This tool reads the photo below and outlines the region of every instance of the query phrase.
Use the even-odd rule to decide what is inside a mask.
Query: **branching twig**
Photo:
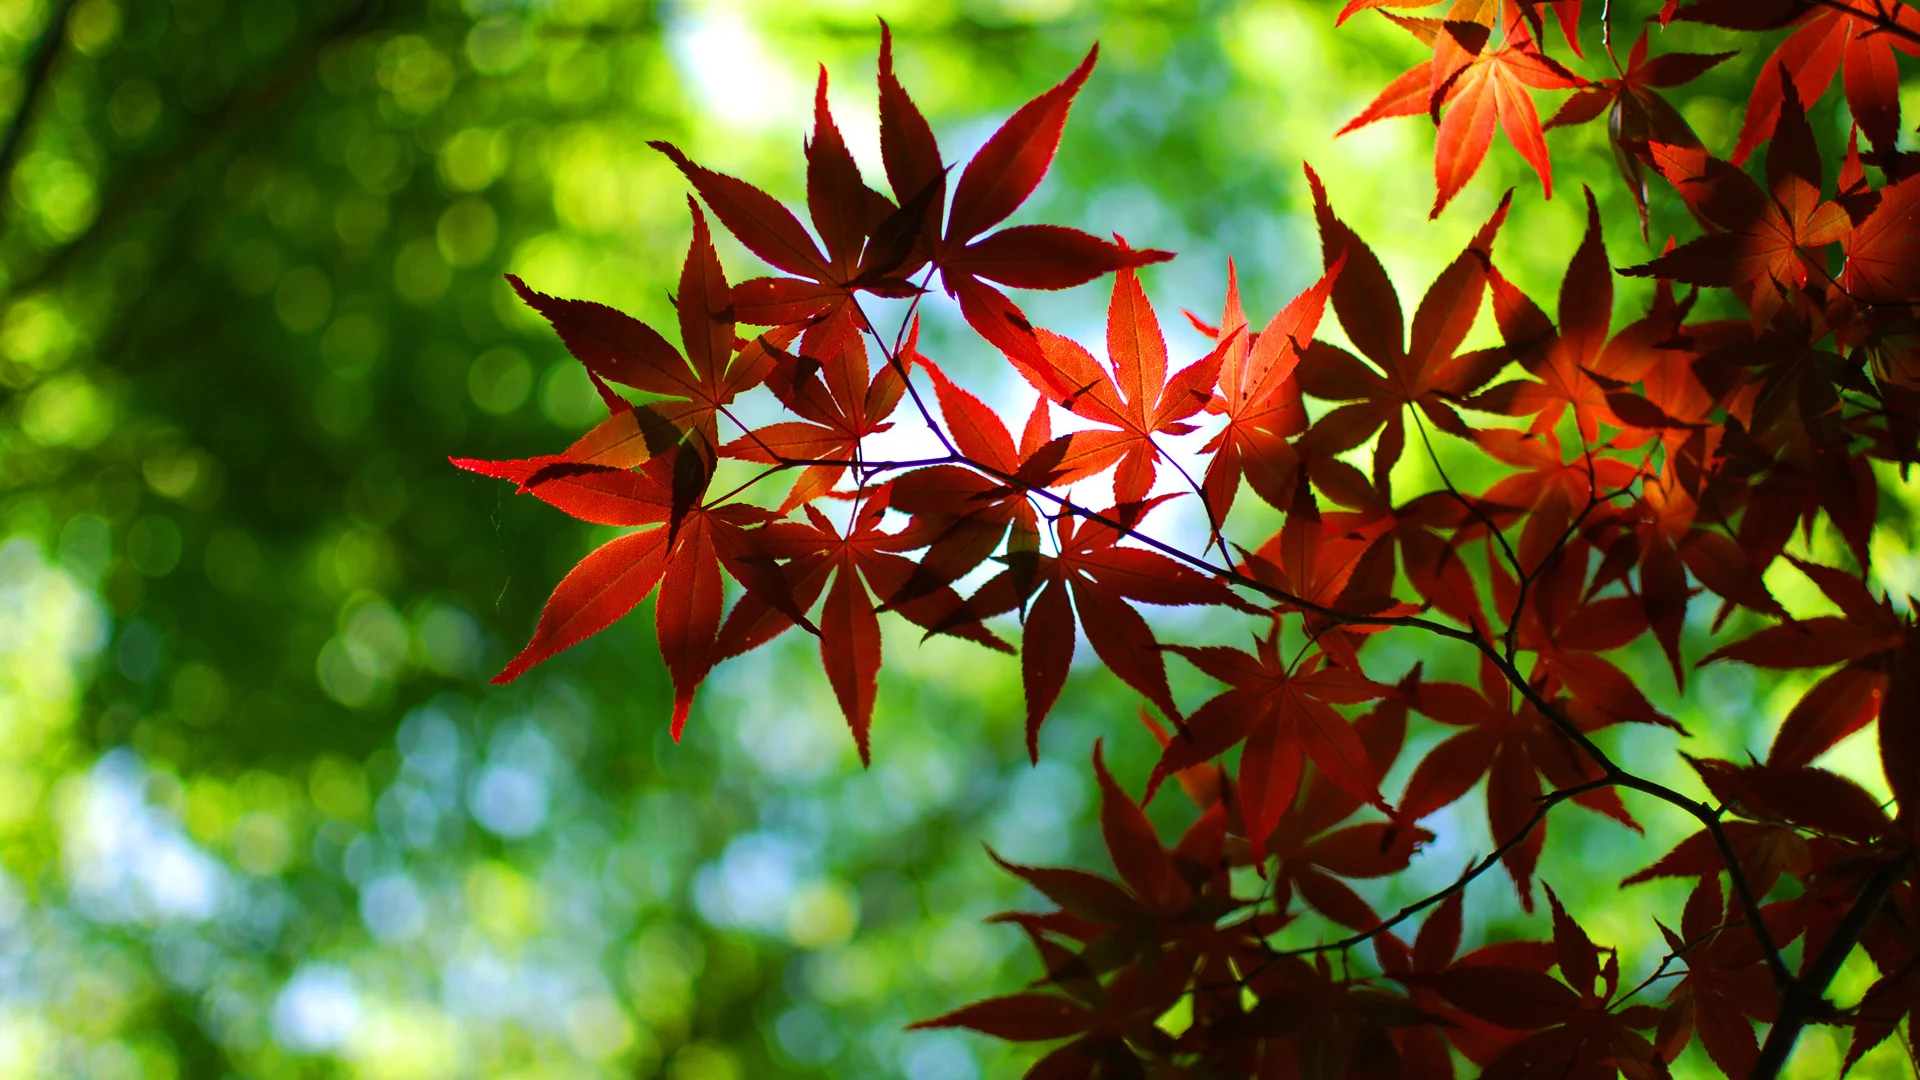
[[[1814,5],[1827,8],[1873,24],[1883,32],[1920,44],[1920,31],[1899,22],[1896,15],[1890,15],[1876,2],[1874,11],[1863,11],[1855,7],[1847,0],[1810,0]]]
[[[1773,1080],[1781,1072],[1803,1027],[1824,1012],[1824,994],[1847,957],[1851,954],[1884,901],[1911,868],[1912,857],[1904,855],[1886,862],[1866,881],[1854,903],[1827,942],[1823,950],[1801,977],[1790,982],[1783,993],[1777,1017],[1770,1029],[1751,1075],[1752,1080]]]
[[[1351,949],[1390,929],[1414,915],[1464,889],[1522,843],[1545,818],[1550,810],[1561,802],[1615,783],[1615,779],[1608,777],[1553,791],[1540,797],[1533,813],[1517,832],[1472,866],[1462,875],[1440,891],[1403,907],[1374,927],[1334,942],[1282,951],[1279,956],[1300,956]]]

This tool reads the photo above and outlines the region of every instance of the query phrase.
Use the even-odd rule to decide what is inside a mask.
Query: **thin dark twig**
[[[1413,421],[1436,471],[1449,493],[1477,519],[1498,542],[1516,575],[1525,573],[1515,553],[1501,530],[1491,519],[1480,505],[1464,496],[1453,483],[1439,460],[1435,448],[1416,409],[1413,413]]]
[[[1208,550],[1217,545],[1225,555],[1226,543],[1221,531],[1222,523],[1217,520],[1212,507],[1203,488],[1173,456],[1165,452],[1150,437],[1146,440],[1156,454],[1166,459],[1180,474],[1195,494],[1207,516],[1210,535]]]
[[[1813,4],[1872,23],[1881,31],[1920,44],[1920,31],[1899,22],[1897,16],[1886,14],[1884,10],[1864,11],[1854,7],[1845,0],[1810,0]]]
[[[1414,915],[1464,889],[1527,839],[1555,805],[1584,793],[1618,783],[1615,777],[1604,777],[1571,787],[1553,791],[1540,797],[1533,813],[1520,829],[1442,890],[1405,906],[1372,928],[1333,942],[1283,951],[1276,955],[1292,957],[1351,949],[1394,927]]]
[[[899,359],[900,343],[904,338],[905,325],[917,308],[922,293],[915,296],[902,323],[901,331],[896,334],[896,345],[890,349],[875,331],[874,337],[888,363],[900,377],[908,395],[913,402],[923,421],[939,440],[950,455],[958,455],[959,451],[943,428],[937,423],[904,364]],[[850,301],[863,324],[871,330],[871,323],[856,297],[850,297]],[[922,284],[930,280],[934,268],[931,264]]]
[[[1615,999],[1615,1004],[1622,1004],[1629,1000],[1661,978],[1666,977],[1668,967],[1676,960],[1683,958],[1697,948],[1710,942],[1722,932],[1748,925],[1747,920],[1742,918],[1724,921],[1692,940],[1683,941],[1681,945],[1665,955],[1653,973],[1625,994]],[[1674,975],[1685,974],[1676,971]]]

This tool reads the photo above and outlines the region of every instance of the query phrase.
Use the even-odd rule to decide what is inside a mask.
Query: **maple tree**
[[[1083,636],[1104,666],[1139,695],[1163,753],[1137,801],[1094,749],[1102,832],[1119,877],[1004,863],[1058,908],[1003,916],[1030,936],[1045,969],[1035,986],[922,1022],[1024,1041],[1060,1041],[1028,1076],[1447,1077],[1461,1057],[1489,1077],[1657,1077],[1694,1040],[1730,1076],[1774,1077],[1809,1022],[1850,1028],[1849,1066],[1920,1007],[1920,851],[1907,795],[1920,799],[1920,630],[1875,574],[1868,537],[1881,513],[1880,474],[1920,459],[1920,157],[1898,149],[1897,53],[1920,51],[1920,12],[1892,0],[1668,0],[1620,60],[1604,23],[1596,56],[1581,50],[1582,30],[1615,16],[1574,0],[1452,0],[1439,17],[1401,14],[1433,3],[1351,0],[1341,22],[1374,8],[1432,50],[1342,130],[1423,114],[1436,126],[1434,216],[1443,213],[1503,132],[1552,197],[1547,131],[1603,117],[1639,223],[1668,188],[1700,230],[1636,266],[1610,260],[1594,195],[1552,317],[1500,271],[1511,194],[1423,295],[1409,321],[1380,261],[1308,167],[1325,273],[1256,332],[1230,264],[1219,323],[1188,316],[1213,347],[1177,366],[1136,269],[1171,255],[1058,225],[1002,225],[1040,184],[1098,51],[1000,126],[956,177],[898,76],[883,23],[879,67],[880,148],[891,198],[866,185],[818,87],[805,170],[811,232],[773,196],[656,143],[694,186],[693,237],[675,301],[684,351],[633,317],[511,283],[588,369],[610,417],[560,453],[514,461],[455,461],[589,522],[627,528],[567,574],[500,683],[604,628],[649,597],[675,693],[674,737],[713,666],[795,629],[812,635],[863,760],[869,756],[884,615],[1019,657],[1031,755]],[[1693,611],[1718,608],[1709,662],[1824,671],[1783,720],[1764,760],[1687,759],[1704,798],[1651,779],[1595,740],[1619,724],[1677,728],[1616,661],[1621,649],[1650,638],[1683,684],[1682,629]],[[1553,808],[1575,801],[1637,831],[1621,788],[1694,819],[1700,831],[1626,881],[1693,879],[1685,909],[1660,923],[1668,953],[1638,986],[1537,873]],[[1422,823],[1482,782],[1494,849],[1444,889],[1384,917],[1345,882],[1400,874],[1435,835]],[[1019,432],[920,350],[919,317],[935,276],[980,340],[1037,393]],[[1776,29],[1787,33],[1759,71],[1736,144],[1724,159],[1709,151],[1665,97]],[[1461,950],[1463,894],[1501,866],[1528,911],[1547,898],[1547,937]],[[1003,289],[1065,289],[1113,275],[1103,354],[1032,323]],[[1475,658],[1476,685],[1378,669],[1366,646],[1381,633],[1425,635]],[[1874,724],[1893,808],[1815,762],[1825,750]],[[1164,641],[1142,607],[1195,606],[1241,622],[1245,646]],[[1855,131],[1829,164],[1806,113],[1839,70]],[[1436,430],[1511,471],[1476,491],[1455,486],[1433,449]],[[1795,620],[1763,577],[1779,564],[1811,578],[1839,613]],[[1141,810],[1171,778],[1195,804],[1194,824],[1169,848]],[[728,283],[700,204],[750,251],[782,274]],[[1678,19],[1729,30],[1727,52],[1656,54],[1660,28]],[[911,461],[874,457],[871,443],[906,414],[940,447]],[[1834,973],[1858,948],[1883,975],[1859,1002],[1827,1001]],[[1444,729],[1397,794],[1382,789],[1416,722]],[[1615,274],[1655,279],[1644,312],[1615,331]],[[1441,486],[1407,496],[1392,479],[1409,446],[1429,456]],[[1211,698],[1182,704],[1167,673],[1170,658],[1221,684]],[[1282,516],[1259,544],[1228,537],[1251,498]],[[1828,565],[1786,549],[1823,520],[1843,541]],[[1167,542],[1159,522],[1184,509],[1206,529],[1199,551]],[[736,401],[761,390],[793,418],[741,424]],[[1320,944],[1280,949],[1274,937],[1301,919],[1326,920]],[[862,298],[907,302],[897,330],[874,325]],[[1463,348],[1489,305],[1499,345]],[[1196,476],[1168,448],[1183,437],[1204,443]],[[797,474],[772,506],[752,501],[761,482]],[[715,483],[728,461],[758,467],[743,484]],[[1535,93],[1570,92],[1544,124]],[[1764,146],[1764,183],[1742,168]],[[1352,350],[1315,335],[1336,322]]]

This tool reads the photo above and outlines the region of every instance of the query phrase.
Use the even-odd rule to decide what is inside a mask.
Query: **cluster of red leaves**
[[[1452,1077],[1456,1053],[1494,1077],[1656,1077],[1694,1039],[1730,1075],[1767,1072],[1808,1019],[1853,1026],[1852,1061],[1920,1007],[1920,851],[1906,793],[1920,801],[1920,631],[1874,580],[1870,546],[1883,476],[1920,458],[1920,178],[1898,146],[1895,50],[1914,51],[1913,10],[1805,0],[1702,0],[1658,15],[1747,31],[1794,26],[1762,71],[1732,156],[1713,157],[1659,91],[1689,82],[1734,53],[1653,55],[1643,33],[1613,76],[1589,81],[1546,54],[1550,17],[1579,59],[1580,0],[1454,0],[1440,19],[1381,12],[1434,50],[1347,127],[1423,112],[1437,122],[1436,215],[1474,174],[1500,127],[1551,191],[1545,130],[1604,116],[1644,230],[1649,197],[1685,205],[1702,234],[1637,267],[1610,263],[1594,196],[1552,316],[1511,282],[1495,253],[1508,200],[1424,292],[1410,318],[1379,260],[1308,169],[1325,273],[1255,332],[1232,272],[1206,354],[1178,366],[1135,268],[1171,256],[1056,225],[1001,225],[1039,186],[1096,56],[1011,115],[952,182],[932,130],[896,77],[884,27],[879,68],[880,146],[891,197],[867,186],[831,116],[822,72],[806,159],[808,228],[773,196],[659,143],[700,196],[675,305],[682,347],[620,311],[513,287],[548,319],[599,388],[611,415],[560,454],[509,462],[456,461],[591,523],[628,528],[565,576],[502,682],[606,627],[649,597],[675,694],[674,737],[709,671],[797,626],[818,638],[825,672],[865,761],[882,657],[882,614],[1020,658],[1031,755],[1081,639],[1156,712],[1163,753],[1144,791],[1175,778],[1200,814],[1171,851],[1095,752],[1104,834],[1120,878],[1007,864],[1059,910],[1003,916],[1028,932],[1046,969],[1035,988],[929,1020],[1019,1040],[1067,1039],[1030,1076]],[[1622,958],[1594,945],[1550,889],[1551,941],[1494,943],[1460,956],[1462,893],[1481,872],[1502,864],[1529,912],[1550,808],[1571,800],[1638,831],[1616,788],[1630,787],[1696,817],[1703,830],[1625,884],[1669,876],[1697,881],[1657,975],[1683,974],[1658,1006],[1621,987]],[[1594,736],[1624,723],[1678,729],[1621,665],[1620,651],[1647,638],[1684,682],[1684,630],[1697,601],[1752,632],[1697,659],[1825,672],[1791,709],[1764,761],[1690,760],[1708,804],[1636,774],[1606,756]],[[967,322],[1037,394],[1019,433],[919,350],[917,313],[935,273]],[[1445,890],[1384,919],[1348,882],[1400,874],[1433,835],[1421,823],[1479,788],[1495,850]],[[1103,356],[1031,322],[1002,289],[1061,289],[1114,274]],[[1430,635],[1478,655],[1476,685],[1370,671],[1368,642],[1388,630]],[[1510,472],[1482,486],[1396,495],[1392,472],[1411,442],[1440,468],[1435,435]],[[1896,813],[1814,760],[1875,721]],[[1831,193],[1806,109],[1840,67],[1855,123]],[[1198,645],[1161,640],[1141,605],[1208,609],[1239,630]],[[1810,1011],[1856,943],[1886,976],[1856,1007]],[[1777,563],[1811,578],[1839,613],[1793,619],[1765,583]],[[876,460],[872,444],[906,408],[943,450],[915,460]],[[700,202],[748,249],[781,274],[728,283]],[[1412,767],[1397,800],[1383,790],[1415,714],[1448,730]],[[1172,502],[1203,518],[1209,542],[1197,553],[1158,540],[1150,517]],[[1354,936],[1289,953],[1273,942],[1308,910]],[[1643,313],[1615,330],[1615,273],[1655,279]],[[1183,705],[1168,677],[1169,655],[1221,685],[1210,698]],[[1824,519],[1845,543],[1823,565],[1786,548]],[[761,388],[791,418],[741,425],[734,403]],[[1240,545],[1246,486],[1282,525]],[[862,295],[911,305],[891,340],[869,321]],[[773,507],[741,500],[759,481],[797,475]],[[1703,289],[1720,290],[1739,318],[1697,317]],[[1532,91],[1573,91],[1543,126]],[[1499,345],[1465,347],[1488,305]],[[1376,971],[1329,957],[1371,942]],[[1190,437],[1205,468],[1190,473],[1170,448]],[[1329,307],[1350,348],[1316,337]],[[1341,13],[1431,5],[1355,0]],[[1763,145],[1764,184],[1740,168]],[[1395,929],[1427,912],[1411,946]],[[1804,941],[1797,972],[1779,949]]]

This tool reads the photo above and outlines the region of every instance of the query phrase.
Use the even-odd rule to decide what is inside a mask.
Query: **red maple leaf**
[[[731,292],[736,319],[750,324],[791,326],[806,330],[801,352],[814,355],[821,339],[865,328],[854,307],[854,293],[864,290],[883,296],[909,296],[917,290],[899,275],[909,254],[915,213],[924,213],[924,205],[899,207],[866,186],[827,105],[827,73],[822,67],[816,89],[813,138],[806,144],[808,209],[823,244],[818,244],[789,210],[766,192],[744,181],[700,167],[671,143],[656,140],[649,144],[674,162],[729,231],[764,262],[794,277],[759,277],[742,283]]]
[[[1294,500],[1282,529],[1253,552],[1243,552],[1243,571],[1276,591],[1322,609],[1363,616],[1411,614],[1417,608],[1398,603],[1392,596],[1393,561],[1376,557],[1382,550],[1379,540],[1401,522],[1392,514],[1320,515],[1308,485],[1295,486]],[[1357,652],[1368,636],[1384,628],[1378,623],[1351,623],[1305,606],[1282,600],[1275,610],[1301,610],[1306,631],[1331,661],[1353,672],[1361,670]]]
[[[693,235],[675,299],[685,356],[653,328],[613,308],[591,302],[556,298],[533,290],[511,274],[507,278],[523,300],[547,318],[571,353],[582,362],[614,412],[566,453],[571,460],[624,468],[640,464],[678,441],[683,431],[694,437],[692,445],[709,467],[719,448],[717,415],[740,394],[762,383],[773,369],[775,352],[791,335],[772,336],[742,348],[736,337],[731,295],[704,217],[692,199]],[[628,386],[661,399],[636,407],[606,389],[608,381]]]
[[[1073,441],[1070,455],[1059,464],[1077,474],[1089,474],[1115,465],[1113,488],[1116,506],[1141,502],[1151,490],[1161,452],[1153,437],[1188,434],[1196,428],[1186,421],[1207,406],[1231,340],[1184,368],[1169,375],[1166,344],[1157,319],[1132,268],[1117,272],[1108,311],[1107,344],[1112,374],[1075,341],[1045,330],[1036,330],[1042,360],[1036,362],[1008,353],[1019,372],[1044,396],[1080,417],[1113,428],[1080,433]]]
[[[1826,275],[1820,249],[1843,240],[1852,223],[1838,203],[1822,201],[1821,167],[1816,144],[1797,95],[1790,88],[1784,93],[1767,156],[1768,190],[1764,190],[1736,166],[1693,148],[1654,142],[1650,148],[1657,169],[1677,189],[1697,216],[1717,229],[1645,264],[1619,271],[1630,276],[1658,276],[1696,285],[1738,288],[1747,299],[1756,325],[1766,324],[1784,302],[1786,291],[1804,286],[1810,274]]]
[[[1529,517],[1515,553],[1530,582],[1522,603],[1521,586],[1496,559],[1489,567],[1495,601],[1503,611],[1519,613],[1518,624],[1513,636],[1518,649],[1537,653],[1533,679],[1565,687],[1572,698],[1565,707],[1573,719],[1590,729],[1621,722],[1649,723],[1679,729],[1677,723],[1653,707],[1633,679],[1601,654],[1622,648],[1649,629],[1646,606],[1638,596],[1595,597],[1588,575],[1592,547],[1583,539],[1570,539],[1575,521],[1565,501],[1551,497]]]
[[[1616,78],[1606,78],[1573,94],[1544,126],[1546,130],[1585,123],[1606,113],[1608,134],[1618,168],[1637,205],[1643,238],[1649,227],[1644,165],[1650,164],[1648,146],[1654,142],[1697,148],[1701,145],[1688,123],[1655,89],[1681,86],[1737,54],[1730,52],[1713,54],[1671,53],[1649,58],[1647,31],[1643,31],[1630,50],[1627,66]]]
[[[1763,965],[1763,954],[1755,935],[1746,927],[1732,925],[1740,920],[1738,911],[1728,912],[1717,872],[1703,875],[1685,905],[1679,934],[1660,926],[1671,952],[1684,958],[1688,971],[1668,995],[1671,1005],[1660,1023],[1658,1042],[1671,1058],[1698,1033],[1704,1050],[1728,1077],[1750,1075],[1760,1049],[1751,1022],[1771,1023],[1775,1018],[1778,997]]]
[[[1840,279],[1841,287],[1854,298],[1870,304],[1898,305],[1920,302],[1920,174],[1894,182],[1877,191],[1873,209],[1849,231],[1843,242],[1847,260]],[[1920,365],[1903,378],[1920,386]]]
[[[1244,905],[1221,896],[1226,871],[1221,849],[1224,815],[1217,806],[1194,823],[1171,852],[1162,845],[1150,821],[1108,772],[1096,741],[1093,758],[1101,792],[1101,829],[1120,881],[1081,870],[1022,866],[994,857],[1000,866],[1025,880],[1061,909],[1047,914],[1007,913],[992,920],[1019,923],[1047,967],[1042,982],[1060,992],[1029,992],[992,998],[910,1026],[914,1029],[963,1027],[1018,1041],[1075,1040],[1047,1054],[1029,1076],[1092,1076],[1095,1068],[1122,1058],[1137,1071],[1139,1062],[1126,1042],[1165,1048],[1172,1041],[1153,1025],[1186,992],[1196,965],[1235,937],[1237,928],[1222,919]],[[1061,943],[1060,939],[1088,945],[1079,951]]]
[[[1201,450],[1213,455],[1202,483],[1210,524],[1217,538],[1234,503],[1242,478],[1273,507],[1289,506],[1299,458],[1287,440],[1307,429],[1307,417],[1295,372],[1301,352],[1312,339],[1344,262],[1341,256],[1319,281],[1274,315],[1262,331],[1250,334],[1240,297],[1236,273],[1230,260],[1227,291],[1221,324],[1209,335],[1222,342],[1224,350],[1218,370],[1218,389],[1206,411],[1226,417],[1226,424]]]
[[[1398,296],[1374,252],[1331,210],[1319,178],[1308,168],[1326,266],[1343,265],[1330,299],[1346,335],[1373,366],[1341,348],[1315,340],[1300,359],[1297,376],[1305,393],[1321,399],[1347,402],[1321,417],[1300,440],[1297,449],[1316,458],[1330,458],[1380,436],[1373,454],[1376,486],[1398,459],[1406,443],[1403,406],[1416,405],[1438,427],[1465,437],[1468,428],[1448,402],[1478,389],[1508,361],[1506,352],[1497,348],[1458,353],[1477,316],[1488,280],[1485,254],[1507,213],[1506,199],[1468,247],[1430,286],[1413,318],[1410,345],[1403,336],[1404,321]]]
[[[1527,701],[1515,702],[1513,688],[1493,663],[1482,657],[1479,689],[1452,682],[1421,682],[1407,689],[1412,708],[1440,723],[1463,729],[1431,750],[1416,767],[1401,800],[1401,813],[1409,822],[1423,818],[1461,799],[1483,776],[1488,777],[1486,799],[1489,830],[1496,845],[1518,837],[1534,815],[1546,784],[1555,789],[1573,787],[1601,777],[1599,769],[1581,749]],[[1531,879],[1544,845],[1548,822],[1543,820],[1502,857],[1524,906],[1532,910]],[[1612,788],[1600,788],[1574,796],[1573,801],[1639,829]]]
[[[1528,89],[1558,90],[1585,87],[1585,81],[1540,51],[1526,20],[1508,19],[1499,45],[1489,48],[1498,5],[1477,0],[1456,0],[1445,21],[1393,18],[1434,50],[1435,55],[1396,78],[1364,111],[1336,134],[1344,134],[1385,118],[1429,113],[1438,127],[1435,152],[1436,200],[1431,216],[1436,217],[1479,168],[1499,127],[1541,179],[1546,198],[1552,194],[1551,168],[1541,123]],[[1365,2],[1365,7],[1424,6]],[[1572,43],[1571,27],[1562,8],[1562,20]],[[1350,4],[1341,19],[1359,9]]]
[[[1195,711],[1181,734],[1168,743],[1148,785],[1149,799],[1165,778],[1244,743],[1238,778],[1242,814],[1252,852],[1266,852],[1269,837],[1300,791],[1304,764],[1309,761],[1333,784],[1359,800],[1393,814],[1378,790],[1380,775],[1352,723],[1330,706],[1371,700],[1393,692],[1354,672],[1322,663],[1321,653],[1292,666],[1279,659],[1278,630],[1256,641],[1254,653],[1223,647],[1165,646],[1230,687]]]
[[[820,344],[821,361],[779,352],[767,385],[786,408],[803,419],[778,422],[750,431],[722,448],[722,453],[733,458],[767,464],[798,461],[812,462],[801,473],[780,508],[783,513],[827,493],[848,466],[825,463],[833,460],[855,464],[863,438],[892,429],[887,419],[901,401],[916,353],[911,342],[901,350],[895,361],[872,373],[864,336],[850,331],[833,336]]]
[[[1040,363],[1040,348],[1022,310],[990,282],[1013,287],[1054,290],[1080,285],[1108,272],[1170,259],[1171,252],[1128,249],[1078,230],[1052,225],[1018,225],[980,236],[1012,214],[1032,194],[1050,166],[1074,98],[1090,74],[1098,53],[1097,46],[1065,80],[1022,106],[983,145],[956,182],[944,232],[939,229],[938,199],[929,207],[916,249],[940,269],[944,290],[958,301],[963,317],[984,338],[1007,355],[1027,363]],[[884,25],[880,66],[880,134],[882,154],[892,189],[903,203],[930,187],[944,193],[946,171],[933,132],[892,72],[891,37]]]
[[[1901,0],[1885,3],[1863,0],[1866,9],[1849,12],[1815,4],[1743,3],[1736,0],[1711,0],[1680,9],[1677,18],[1739,29],[1770,29],[1788,20],[1800,24],[1765,61],[1756,79],[1731,161],[1741,165],[1766,137],[1789,96],[1810,105],[1826,93],[1836,73],[1844,70],[1843,82],[1846,99],[1855,121],[1877,149],[1893,151],[1899,131],[1899,75],[1893,53],[1894,49],[1920,56],[1920,43],[1885,31],[1873,17],[1881,14],[1911,32],[1920,30],[1920,13]]]
[[[1440,902],[1424,920],[1411,948],[1389,931],[1373,938],[1376,956],[1386,977],[1398,980],[1405,974],[1412,1002],[1424,1011],[1447,1021],[1447,1026],[1417,1027],[1403,1033],[1400,1042],[1409,1077],[1421,1080],[1451,1080],[1455,1076],[1447,1046],[1449,1042],[1472,1062],[1482,1067],[1524,1035],[1454,1008],[1420,979],[1480,967],[1516,968],[1543,974],[1558,961],[1552,943],[1537,941],[1494,942],[1460,956],[1464,890],[1457,890]]]
[[[454,459],[455,466],[510,481],[581,520],[614,527],[654,526],[613,539],[586,556],[561,580],[546,603],[528,645],[492,680],[498,684],[512,681],[534,665],[608,627],[660,587],[654,615],[661,650],[676,691],[671,733],[679,739],[696,690],[720,657],[714,648],[722,613],[722,569],[748,588],[763,587],[768,579],[757,558],[754,530],[775,518],[770,512],[742,504],[693,507],[670,524],[679,497],[677,461],[694,455],[684,449],[650,460],[639,472],[576,463],[560,458],[499,462]]]
[[[914,515],[914,527],[932,538],[905,594],[953,582],[995,554],[1007,539],[1005,560],[1014,571],[1003,584],[1013,590],[1003,599],[1009,611],[1036,586],[1040,527],[1031,491],[1073,482],[1093,474],[1084,455],[1077,458],[1079,468],[1067,464],[1079,433],[1053,438],[1046,399],[1037,400],[1017,446],[1001,419],[974,395],[953,383],[938,367],[921,357],[919,362],[933,378],[938,401],[955,447],[971,465],[942,464],[909,472],[894,481],[893,507]],[[983,593],[977,602],[984,606],[993,596]]]
[[[1119,544],[1126,535],[1112,523],[1134,525],[1166,495],[1136,506],[1102,512],[1097,520],[1065,510],[1054,522],[1058,556],[1034,555],[1030,563],[1023,558],[983,585],[968,602],[968,615],[979,619],[1024,606],[1025,629],[1022,638],[1022,672],[1027,704],[1028,751],[1037,761],[1039,729],[1062,689],[1074,655],[1076,622],[1106,666],[1171,718],[1181,716],[1168,684],[1160,644],[1130,601],[1159,605],[1218,605],[1256,612],[1219,580],[1197,572],[1156,551]]]
[[[1619,981],[1618,952],[1608,948],[1604,964],[1598,949],[1547,888],[1553,913],[1554,945],[1562,982],[1530,969],[1493,965],[1457,966],[1437,975],[1398,975],[1404,981],[1429,987],[1458,1009],[1481,1020],[1530,1034],[1507,1047],[1483,1070],[1481,1077],[1508,1080],[1538,1077],[1611,1076],[1616,1069],[1630,1080],[1650,1080],[1669,1076],[1666,1065],[1651,1042],[1636,1032],[1656,1026],[1661,1011],[1650,1006],[1623,1006],[1614,1000]]]
[[[1682,439],[1695,417],[1703,418],[1712,403],[1689,368],[1693,354],[1670,347],[1684,312],[1670,303],[1657,303],[1653,312],[1610,337],[1614,291],[1596,201],[1587,190],[1587,230],[1563,277],[1558,304],[1559,326],[1497,270],[1490,272],[1495,315],[1508,349],[1533,379],[1502,382],[1473,398],[1472,408],[1515,416],[1532,416],[1531,431],[1550,434],[1570,408],[1584,444],[1597,449],[1601,423],[1624,430],[1610,442],[1628,450],[1659,434],[1673,440]],[[1661,403],[1672,404],[1687,420],[1668,413]],[[1646,393],[1633,391],[1631,384],[1645,379]]]
[[[898,534],[881,529],[891,490],[884,486],[864,492],[850,526],[844,533],[812,503],[803,506],[806,522],[775,521],[757,532],[758,552],[772,558],[788,560],[784,569],[794,600],[785,610],[809,608],[824,588],[826,594],[818,621],[822,662],[864,762],[870,762],[869,734],[881,657],[881,639],[874,595],[891,601],[914,575],[914,563],[900,553],[924,546],[926,540],[910,529]],[[962,600],[949,588],[930,589],[892,607],[911,620],[1006,652],[1012,649],[976,623],[953,622]],[[748,650],[789,625],[790,616],[766,600],[744,597],[720,632],[722,658]]]
[[[1490,147],[1496,123],[1541,179],[1545,197],[1552,198],[1551,166],[1539,117],[1528,89],[1557,90],[1582,87],[1585,81],[1539,51],[1523,23],[1508,23],[1506,40],[1494,50],[1467,48],[1472,57],[1437,89],[1430,109],[1440,123],[1436,141],[1435,172],[1438,191],[1431,217],[1436,217],[1478,169]],[[1436,49],[1436,70],[1438,74],[1441,50]],[[1465,48],[1471,40],[1453,37]]]
[[[1846,572],[1793,558],[1792,562],[1842,611],[1841,615],[1783,622],[1715,650],[1700,662],[1728,659],[1772,669],[1796,669],[1845,665],[1820,680],[1803,695],[1779,728],[1767,758],[1769,764],[1792,767],[1805,765],[1848,735],[1868,724],[1879,714],[1888,674],[1897,669],[1897,658],[1911,633],[1911,624],[1893,609],[1890,595],[1876,600],[1861,579]]]
[[[1419,848],[1435,837],[1427,830],[1395,822],[1342,823],[1365,805],[1364,800],[1331,781],[1317,769],[1307,779],[1298,798],[1273,828],[1268,845],[1279,861],[1271,877],[1275,909],[1285,911],[1291,896],[1297,893],[1308,905],[1337,923],[1358,930],[1372,929],[1381,921],[1372,907],[1340,879],[1374,879],[1404,871]],[[1405,738],[1407,704],[1397,696],[1388,698],[1354,721],[1353,728],[1366,750],[1375,775],[1384,777],[1396,761]]]

